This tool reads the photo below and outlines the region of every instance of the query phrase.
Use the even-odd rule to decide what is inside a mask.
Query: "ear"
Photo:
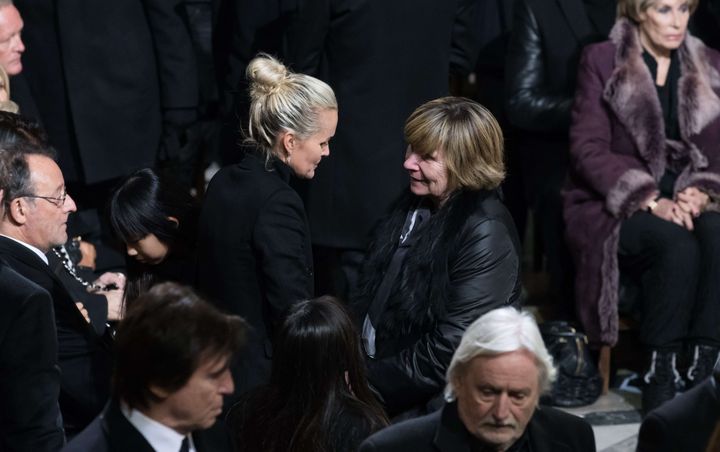
[[[454,392],[456,396],[463,386],[463,373],[460,368],[455,370],[453,377],[452,375],[451,380]]]
[[[151,384],[148,388],[151,393],[156,397],[162,400],[163,400],[170,396],[171,392],[157,385]]]
[[[298,139],[294,132],[286,131],[281,137],[282,146],[285,152],[286,156],[291,156],[295,149],[298,143]]]
[[[179,227],[179,221],[176,217],[172,216],[167,216],[166,218],[169,222],[174,223],[176,229],[177,228]]]
[[[7,214],[10,219],[17,224],[25,224],[27,220],[28,206],[25,201],[21,198],[16,198],[11,201]]]

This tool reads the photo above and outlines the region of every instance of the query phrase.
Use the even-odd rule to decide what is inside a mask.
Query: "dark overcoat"
[[[652,75],[643,60],[637,27],[625,19],[619,19],[611,32],[610,41],[589,46],[584,51],[580,64],[570,137],[571,165],[569,179],[564,192],[564,212],[567,240],[576,264],[576,298],[580,318],[591,342],[598,344],[613,344],[617,341],[618,327],[617,303],[619,277],[617,251],[621,222],[639,209],[644,201],[658,189],[658,182],[665,172],[669,154],[682,155],[685,165],[676,169],[678,176],[674,189],[676,193],[692,185],[713,195],[720,192],[720,53],[704,46],[700,41],[688,34],[678,52],[681,74],[678,84],[678,117],[681,140],[673,145],[666,143],[663,115]]]
[[[637,452],[672,452],[676,451],[691,452],[704,452],[720,419],[720,394],[716,377],[710,377],[696,387],[681,394],[649,413],[641,425],[638,438]]]
[[[88,451],[99,452],[156,452],[145,438],[129,421],[122,412],[117,401],[111,401],[97,418],[85,429],[64,447],[61,452],[84,452]],[[193,432],[192,437],[197,452],[209,451],[202,432]]]
[[[61,369],[59,402],[66,428],[82,429],[101,411],[107,400],[109,393],[112,358],[109,345],[84,318],[76,306],[74,299],[48,265],[31,250],[7,237],[0,236],[0,256],[17,272],[46,290],[52,296],[58,345],[58,361]]]
[[[59,421],[58,399],[60,386],[60,372],[57,363],[57,341],[52,300],[48,292],[11,269],[1,258],[0,261],[0,402],[0,451],[25,451],[55,452],[64,444],[64,436]]]
[[[458,416],[456,403],[448,403],[443,409],[428,415],[391,426],[373,435],[361,444],[360,452],[393,452],[403,450],[418,452],[471,452],[469,433]],[[594,452],[596,448],[593,431],[589,424],[579,417],[548,407],[541,407],[536,410],[526,427],[529,437],[530,450],[534,452]]]
[[[172,110],[197,108],[198,99],[197,71],[190,36],[182,17],[180,0],[126,0],[117,2],[34,0],[15,0],[16,5],[24,20],[23,38],[25,42],[24,69],[19,78],[27,82],[29,90],[22,86],[14,94],[32,96],[17,99],[22,111],[29,113],[35,111],[50,133],[50,142],[56,146],[54,133],[73,133],[68,142],[75,140],[86,183],[90,184],[126,175],[136,169],[154,165],[161,137],[164,114]]]
[[[269,378],[273,333],[287,308],[297,301],[311,298],[313,294],[313,270],[309,230],[302,202],[297,193],[288,185],[291,169],[275,159],[266,166],[265,158],[250,152],[240,163],[224,168],[217,173],[209,185],[200,216],[198,243],[197,286],[214,304],[226,312],[242,316],[252,327],[249,340],[242,354],[242,363],[234,368],[235,394],[239,395],[252,388],[266,382]]]

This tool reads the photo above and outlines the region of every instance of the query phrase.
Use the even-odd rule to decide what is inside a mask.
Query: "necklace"
[[[57,247],[53,248],[53,251],[60,259],[65,270],[77,281],[82,285],[93,290],[100,290],[104,289],[104,286],[86,281],[76,273],[75,265],[70,258],[69,254],[65,248],[65,244]]]

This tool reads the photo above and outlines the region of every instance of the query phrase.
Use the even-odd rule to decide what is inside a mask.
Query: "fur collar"
[[[666,160],[664,124],[662,110],[650,72],[643,60],[638,27],[626,19],[618,19],[610,34],[610,38],[616,49],[614,70],[605,87],[604,97],[620,121],[632,135],[640,155],[647,163],[655,179],[659,180],[665,171]],[[720,74],[706,62],[705,47],[702,42],[688,33],[678,52],[681,76],[678,82],[678,114],[681,139],[689,148],[692,165],[696,170],[707,166],[707,159],[690,141],[690,137],[697,134],[720,114],[720,100],[713,89],[720,89]]]
[[[376,326],[378,338],[396,337],[428,328],[446,315],[446,307],[450,292],[449,265],[451,258],[456,252],[464,228],[473,212],[477,212],[480,202],[490,196],[496,196],[490,191],[463,191],[455,193],[427,222],[416,234],[413,247],[409,250],[397,279],[394,283],[386,304],[381,324]],[[409,209],[416,205],[419,198],[409,193],[401,198],[393,212],[376,230],[361,272],[361,276],[353,303],[355,312],[364,318],[381,283],[397,246],[399,236]]]

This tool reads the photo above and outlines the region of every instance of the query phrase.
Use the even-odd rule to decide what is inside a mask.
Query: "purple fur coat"
[[[576,265],[576,298],[579,316],[591,343],[615,345],[618,333],[617,307],[619,288],[617,249],[621,222],[640,208],[642,203],[658,189],[658,183],[669,164],[679,175],[674,189],[676,193],[692,185],[708,193],[716,203],[720,191],[720,54],[688,34],[678,52],[681,74],[678,84],[678,115],[681,141],[666,141],[663,114],[651,74],[643,60],[637,26],[625,19],[619,19],[611,32],[609,41],[588,46],[582,53],[570,132],[571,159],[568,182],[563,193],[567,240]],[[708,207],[718,210],[718,205],[714,203]],[[674,161],[684,162],[679,167]]]

